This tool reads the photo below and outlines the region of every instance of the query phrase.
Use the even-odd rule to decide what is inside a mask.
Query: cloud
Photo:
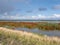
[[[59,10],[60,9],[60,5],[56,5],[52,7],[52,9]]]
[[[30,17],[33,19],[46,19],[46,16],[44,15],[40,15],[42,14],[34,16]]]
[[[29,11],[31,10],[25,12],[29,13],[32,13],[34,11]]]
[[[48,9],[46,8],[41,7],[43,8],[38,8],[39,11],[46,11]]]
[[[48,16],[50,15],[41,15],[43,14],[35,15],[22,15],[18,14],[14,15],[9,15],[6,13],[4,13],[4,16],[0,16],[1,18],[0,19],[6,19],[10,20],[19,19],[30,19],[34,20],[32,19],[39,20],[37,19],[42,20],[59,20],[60,18],[60,14],[55,14]]]
[[[53,16],[57,18],[60,18],[60,14],[54,14]]]

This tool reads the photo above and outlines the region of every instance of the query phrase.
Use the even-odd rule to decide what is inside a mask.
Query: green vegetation
[[[54,23],[42,22],[0,22],[0,27],[4,27],[13,29],[19,27],[32,29],[33,28],[38,28],[40,30],[60,30],[60,23]]]
[[[14,30],[6,29],[6,28],[0,28],[0,45],[60,45],[60,40],[59,39],[56,40],[56,39],[53,38],[53,39],[52,38],[49,38],[47,36],[38,36],[39,35],[33,34],[33,33],[27,33],[28,32],[16,31],[16,30],[13,31]],[[53,40],[54,39],[54,40]]]
[[[58,23],[38,23],[38,24],[37,28],[43,30],[60,30],[60,24]]]

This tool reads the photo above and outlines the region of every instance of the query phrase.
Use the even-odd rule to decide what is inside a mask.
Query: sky
[[[31,20],[29,19],[34,20],[60,20],[60,0],[0,0],[0,20],[3,20],[1,19],[6,20],[18,20],[21,19],[19,20],[27,19]]]

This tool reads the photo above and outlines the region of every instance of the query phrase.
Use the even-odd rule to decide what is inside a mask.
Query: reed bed
[[[54,23],[42,22],[0,22],[0,27],[4,27],[11,28],[13,29],[18,27],[23,28],[27,28],[31,29],[34,28],[38,28],[40,30],[60,30],[60,23]]]

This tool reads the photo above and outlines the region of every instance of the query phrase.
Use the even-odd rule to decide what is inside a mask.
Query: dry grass
[[[45,35],[46,36],[39,36],[39,35],[28,32],[20,31],[9,29],[1,27],[0,28],[0,45],[60,45],[60,38],[56,37],[49,37]]]

